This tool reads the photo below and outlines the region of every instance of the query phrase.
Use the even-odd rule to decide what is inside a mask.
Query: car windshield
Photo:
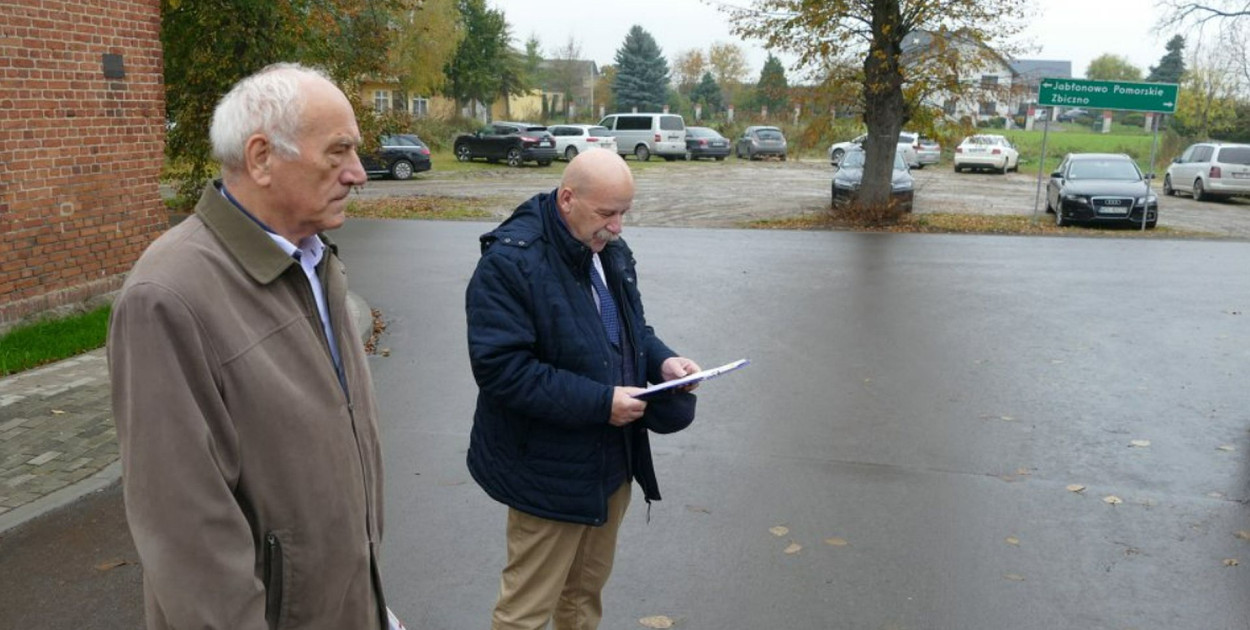
[[[915,134],[907,133],[900,133],[898,142],[910,144],[915,142],[916,138]]]
[[[1217,161],[1224,163],[1250,165],[1250,147],[1225,147],[1220,150],[1218,159]]]
[[[1001,137],[991,136],[974,136],[969,138],[965,142],[966,144],[985,145],[993,146],[1006,144]]]
[[[1074,160],[1068,170],[1068,179],[1077,180],[1092,179],[1126,181],[1139,181],[1141,177],[1136,165],[1130,161],[1117,159],[1093,159],[1089,160]]]
[[[864,168],[866,153],[861,150],[854,150],[846,152],[838,165],[842,168]],[[895,152],[894,157],[893,170],[905,170],[908,168],[901,153]]]
[[[687,135],[698,138],[713,138],[718,135],[714,130],[707,128],[687,127]]]
[[[768,129],[756,131],[757,137],[762,140],[779,141],[784,139],[780,131]]]

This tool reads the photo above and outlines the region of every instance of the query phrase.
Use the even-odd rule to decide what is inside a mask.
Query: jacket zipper
[[[268,532],[265,536],[263,554],[263,581],[266,589],[265,602],[265,618],[271,630],[275,630],[279,626],[283,594],[283,558],[280,540],[274,532]]]

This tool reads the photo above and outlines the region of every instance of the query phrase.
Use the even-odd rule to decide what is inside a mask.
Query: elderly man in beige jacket
[[[360,338],[346,312],[346,272],[324,232],[342,225],[348,193],[367,179],[356,151],[361,139],[352,109],[342,92],[321,72],[293,64],[277,64],[239,82],[218,104],[209,133],[224,178],[207,186],[192,216],[156,240],[137,263],[114,305],[108,348],[115,416],[121,446],[126,514],[143,567],[148,628],[215,628],[237,630],[387,628],[388,621],[377,565],[382,529],[382,473],[373,388]]]

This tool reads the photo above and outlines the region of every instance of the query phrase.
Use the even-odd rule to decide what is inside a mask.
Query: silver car
[[[1191,194],[1194,199],[1200,201],[1237,196],[1250,196],[1250,144],[1226,144],[1215,142],[1204,142],[1192,145],[1167,168],[1163,183],[1163,191],[1167,196],[1183,192]]]
[[[787,143],[783,133],[778,127],[770,126],[750,126],[745,129],[742,136],[738,139],[735,148],[736,157],[755,160],[765,156],[774,156],[785,162],[787,158]]]

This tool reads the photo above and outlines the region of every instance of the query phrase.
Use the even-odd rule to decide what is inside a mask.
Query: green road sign
[[[1038,104],[1045,106],[1051,105],[1151,112],[1175,113],[1178,89],[1176,84],[1109,81],[1096,81],[1058,78],[1043,78],[1040,84]]]

